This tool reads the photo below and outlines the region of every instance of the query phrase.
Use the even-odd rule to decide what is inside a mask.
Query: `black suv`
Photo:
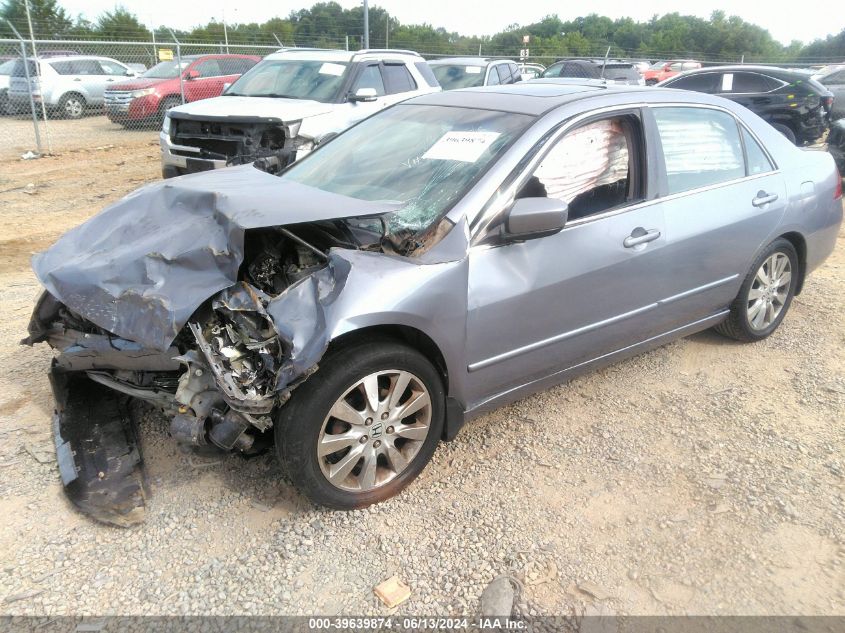
[[[602,59],[565,59],[552,64],[541,73],[540,78],[571,78],[604,79],[618,84],[633,85],[644,85],[644,81],[634,65],[623,60],[613,59],[606,60]]]
[[[668,87],[715,94],[732,100],[743,105],[768,122],[792,142],[799,145],[813,142],[822,137],[829,124],[829,114],[833,105],[833,94],[808,74],[798,71],[774,67],[742,65],[705,68],[686,72],[659,83],[658,87]]]

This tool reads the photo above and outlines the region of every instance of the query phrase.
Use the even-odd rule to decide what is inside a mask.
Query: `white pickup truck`
[[[361,50],[356,52],[312,49],[287,49],[271,54],[243,75],[220,96],[179,106],[167,112],[160,135],[162,173],[165,178],[201,171],[262,160],[269,171],[280,170],[318,145],[379,110],[414,96],[440,91],[441,87],[425,60],[417,53],[400,50]]]

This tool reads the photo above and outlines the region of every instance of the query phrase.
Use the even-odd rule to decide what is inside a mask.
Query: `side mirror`
[[[137,75],[137,73],[135,70],[131,69],[127,69],[124,74],[129,77],[133,77]]]
[[[186,71],[185,76],[184,78],[187,80],[191,80],[196,79],[199,77],[199,73],[197,70],[194,69]]]
[[[502,229],[502,237],[507,241],[521,241],[543,237],[555,234],[564,228],[568,215],[568,205],[559,199],[542,197],[524,198],[516,200],[509,211]]]
[[[354,94],[349,96],[349,101],[356,102],[372,102],[376,100],[378,96],[375,88],[359,88]]]

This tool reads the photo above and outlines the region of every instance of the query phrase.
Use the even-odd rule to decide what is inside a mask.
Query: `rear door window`
[[[383,65],[384,82],[387,94],[395,94],[413,91],[417,88],[416,83],[405,64],[388,64]]]
[[[377,96],[383,96],[386,94],[384,82],[379,64],[375,63],[364,67],[358,79],[356,86],[355,91],[359,90],[363,88],[374,89]]]
[[[764,93],[778,88],[781,84],[774,79],[758,73],[742,72],[728,73],[723,74],[722,92],[730,92],[738,94],[753,93]]]
[[[691,107],[655,107],[653,111],[664,155],[669,194],[673,194],[745,177],[745,163],[742,144],[737,123],[733,116],[720,110]]]
[[[199,62],[193,69],[199,72],[199,78],[214,77],[220,76],[224,73],[222,73],[217,59],[212,59]]]
[[[72,62],[68,61],[63,61],[59,62],[53,62],[49,64],[58,74],[63,75],[71,75],[75,74],[74,69]]]
[[[702,73],[679,78],[670,82],[667,87],[682,89],[707,93],[712,93],[716,92],[720,75],[717,73]]]

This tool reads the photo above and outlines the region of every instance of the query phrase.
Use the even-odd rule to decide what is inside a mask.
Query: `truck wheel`
[[[162,121],[167,111],[182,104],[181,98],[174,96],[170,96],[163,99],[159,107],[160,116]]]
[[[793,144],[797,144],[795,134],[792,129],[788,126],[784,124],[780,123],[771,123],[772,127],[773,127]]]
[[[86,101],[84,97],[77,93],[68,93],[62,97],[59,103],[59,111],[63,117],[70,119],[78,119],[82,117],[85,111],[86,105]]]
[[[323,359],[317,372],[294,390],[290,400],[279,409],[274,426],[277,454],[297,488],[315,503],[338,509],[361,508],[396,495],[421,472],[432,456],[442,433],[445,416],[445,392],[440,375],[428,360],[415,350],[392,340],[387,339],[349,346]]]

